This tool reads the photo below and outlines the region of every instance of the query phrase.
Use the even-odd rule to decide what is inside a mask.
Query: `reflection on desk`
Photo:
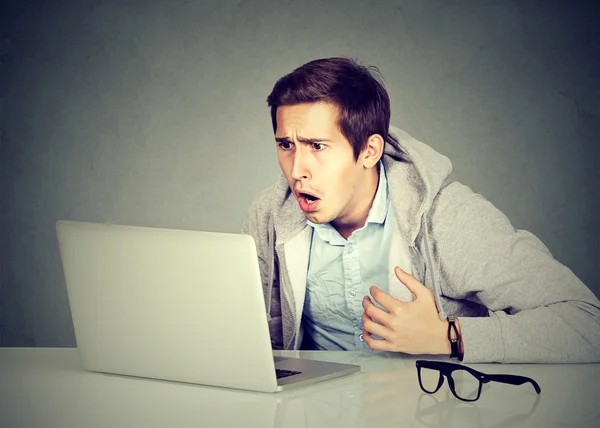
[[[0,348],[0,426],[4,428],[15,427],[154,427],[205,427],[215,426],[238,427],[389,427],[393,426],[420,427],[595,427],[600,426],[600,409],[598,405],[600,364],[546,365],[521,365],[477,364],[475,368],[486,373],[508,373],[533,377],[539,384],[543,392],[538,396],[529,385],[514,386],[495,383],[485,390],[477,402],[467,403],[457,400],[445,385],[434,395],[424,394],[418,385],[415,361],[418,357],[378,352],[345,352],[283,351],[274,354],[362,365],[362,372],[344,377],[274,394],[258,393],[147,379],[88,372],[82,370],[76,349],[32,348]]]

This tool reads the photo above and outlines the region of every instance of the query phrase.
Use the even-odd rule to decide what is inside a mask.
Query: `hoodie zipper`
[[[267,232],[268,236],[268,248],[272,249],[272,254],[269,260],[269,265],[266,309],[267,309],[267,317],[270,322],[271,319],[271,312],[272,296],[274,277],[274,272],[275,256],[278,260],[282,260],[275,244],[273,223],[271,217],[269,217],[268,228]],[[295,307],[291,306],[290,300],[285,286],[280,283],[280,296],[283,295],[284,302],[290,309],[291,314],[294,327],[294,331],[298,330],[295,311]],[[294,332],[294,339],[298,338],[296,332]],[[283,342],[283,348],[286,349],[286,344]],[[282,339],[285,340],[285,336],[284,333]],[[280,268],[278,272],[282,272]],[[282,334],[283,332],[283,324],[282,326]],[[283,315],[283,308],[282,310],[281,309]]]
[[[429,237],[427,227],[425,223],[425,216],[421,216],[421,229],[424,235],[423,241],[425,253],[426,261],[426,269],[429,268],[431,275],[431,281],[433,290],[434,300],[436,304],[438,310],[438,314],[441,320],[446,320],[447,316],[441,304],[441,291],[439,288],[439,283],[437,275],[439,270],[434,266],[429,246]],[[423,277],[423,284],[425,280]]]
[[[294,343],[297,337],[297,332],[298,328],[295,310],[295,307],[292,307],[286,288],[283,284],[280,284],[280,293],[283,297],[285,303],[290,310],[291,316],[293,322],[294,330]],[[278,251],[274,246],[274,251],[277,256],[278,260],[282,260]],[[272,287],[272,283],[270,283],[269,288],[271,291]],[[286,345],[284,342],[283,345],[284,349],[287,349]],[[285,339],[285,334],[283,334],[283,339]],[[283,315],[283,308],[282,313]],[[283,317],[282,320],[283,323]]]

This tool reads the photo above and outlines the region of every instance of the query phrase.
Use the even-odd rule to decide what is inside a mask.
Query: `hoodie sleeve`
[[[507,362],[564,363],[600,362],[600,301],[576,276],[571,270],[553,258],[546,246],[533,234],[513,227],[507,217],[484,198],[470,191],[469,195],[456,207],[453,219],[447,222],[440,243],[438,255],[442,294],[450,299],[464,299],[486,306],[490,317],[458,317],[464,344],[464,362]]]

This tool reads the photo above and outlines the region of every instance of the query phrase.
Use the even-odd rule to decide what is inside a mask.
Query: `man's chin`
[[[315,224],[326,224],[331,222],[332,220],[327,216],[322,213],[304,213],[304,217],[311,222]]]
[[[305,218],[315,224],[324,224],[329,223],[329,221],[326,217],[321,214],[317,213],[310,213],[304,212],[304,214]]]

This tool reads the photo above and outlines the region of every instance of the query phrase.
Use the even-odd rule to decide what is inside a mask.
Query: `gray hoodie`
[[[468,187],[448,178],[452,168],[449,159],[401,130],[390,127],[391,140],[386,143],[382,160],[386,169],[391,200],[403,242],[408,243],[416,278],[433,292],[440,318],[445,320],[448,315],[459,317],[464,347],[464,362],[600,362],[600,302],[590,290],[566,267],[554,259],[543,243],[530,232],[515,229],[504,215],[482,196],[471,191]],[[252,203],[244,221],[243,232],[252,236],[256,243],[273,349],[299,349],[303,337],[302,314],[312,232],[283,174],[276,183],[262,192]]]

